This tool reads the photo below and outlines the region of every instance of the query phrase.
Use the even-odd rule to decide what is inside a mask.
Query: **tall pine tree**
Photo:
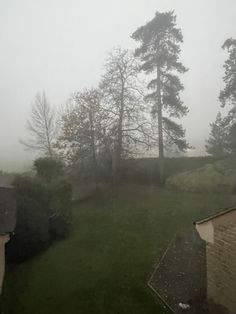
[[[225,74],[223,78],[225,85],[223,90],[221,90],[219,98],[221,103],[222,107],[229,106],[230,108],[227,117],[225,118],[225,122],[227,125],[227,134],[228,132],[227,139],[228,151],[231,153],[236,153],[236,142],[235,138],[236,134],[236,40],[232,38],[228,38],[223,44],[222,48],[227,51],[228,55],[228,59],[224,63]]]
[[[135,56],[140,58],[142,63],[141,69],[148,75],[153,75],[147,87],[152,92],[146,96],[146,100],[152,104],[152,113],[154,118],[158,124],[158,136],[159,158],[160,173],[161,181],[164,182],[164,158],[165,138],[172,141],[181,150],[185,150],[188,146],[185,137],[185,131],[181,125],[176,123],[172,118],[180,118],[188,113],[188,108],[183,103],[180,98],[180,93],[184,88],[177,74],[186,72],[187,70],[179,60],[180,50],[180,45],[183,41],[182,31],[176,25],[176,17],[173,12],[159,13],[157,11],[155,17],[145,25],[140,27],[132,34],[132,38],[140,43],[140,47],[135,50]]]
[[[225,50],[227,50],[229,57],[225,62],[224,66],[225,70],[225,74],[223,78],[223,80],[225,84],[225,88],[220,92],[220,96],[219,98],[223,107],[226,105],[230,105],[231,106],[231,110],[236,111],[236,40],[231,38],[225,41],[222,47]]]

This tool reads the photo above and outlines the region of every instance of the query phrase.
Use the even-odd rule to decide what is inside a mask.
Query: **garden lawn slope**
[[[8,269],[4,289],[4,314],[125,314],[138,314],[169,313],[147,287],[147,283],[157,259],[161,257],[173,235],[181,227],[190,226],[193,220],[201,218],[213,212],[209,209],[236,205],[235,197],[231,195],[199,194],[184,193],[168,191],[154,187],[127,185],[122,187],[115,193],[111,191],[86,201],[75,204],[74,209],[73,231],[70,237],[63,241],[57,243],[44,253],[25,263]]]

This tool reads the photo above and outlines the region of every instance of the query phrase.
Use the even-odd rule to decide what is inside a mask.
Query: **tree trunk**
[[[115,156],[114,165],[114,178],[113,183],[117,184],[120,180],[121,174],[121,165],[122,145],[123,136],[122,129],[123,125],[124,107],[124,83],[122,79],[121,94],[120,103],[119,118],[118,122],[117,139],[117,145],[115,145]]]
[[[97,159],[95,143],[94,125],[94,120],[93,115],[90,109],[89,111],[90,128],[91,136],[91,145],[92,155],[94,170],[94,176],[96,187],[97,189],[98,177],[98,170]]]
[[[45,124],[46,130],[46,134],[47,148],[47,152],[49,157],[52,158],[53,156],[52,149],[51,145],[49,132],[47,124]]]
[[[158,65],[157,68],[157,105],[158,125],[158,137],[159,157],[159,165],[160,183],[163,184],[164,184],[165,177],[164,160],[164,154],[163,135],[162,116],[162,107],[161,92],[161,88],[160,69]]]

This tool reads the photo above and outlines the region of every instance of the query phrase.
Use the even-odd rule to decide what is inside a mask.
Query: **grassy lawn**
[[[50,247],[47,251],[31,260],[13,268],[8,268],[4,289],[5,314],[96,314],[108,313],[115,314],[131,313],[138,314],[169,313],[147,287],[146,283],[156,262],[162,255],[171,238],[179,228],[192,224],[193,220],[206,216],[213,209],[236,205],[236,200],[234,196],[218,194],[196,194],[175,192],[160,189],[156,187],[138,186],[131,186],[122,186],[112,197],[108,194],[75,204],[74,209],[73,231],[69,238]]]

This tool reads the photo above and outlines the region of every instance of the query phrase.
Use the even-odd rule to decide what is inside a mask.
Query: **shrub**
[[[44,249],[54,240],[60,239],[68,235],[71,217],[71,187],[67,180],[61,176],[63,172],[63,166],[62,164],[47,158],[44,160],[41,158],[35,161],[35,166],[38,174],[34,177],[22,176],[17,176],[13,182],[16,192],[18,211],[17,223],[15,231],[15,235],[9,243],[7,247],[7,254],[8,260],[15,262],[22,261],[27,258],[32,256]],[[51,167],[48,174],[49,164]]]
[[[41,183],[37,179],[28,177],[18,176],[13,183],[15,187],[16,192],[18,212],[15,233],[8,245],[7,254],[8,260],[16,262],[22,261],[34,255],[48,246],[50,242],[48,212],[49,214],[49,193]]]
[[[56,159],[48,157],[44,157],[46,158],[39,158],[35,160],[34,165],[38,177],[47,182],[49,182],[64,174],[64,166],[61,160]]]
[[[69,228],[71,220],[71,205],[72,191],[71,186],[65,179],[61,179],[52,182],[50,188],[51,194],[50,209],[51,213],[50,218],[50,232],[53,239],[58,239],[66,237],[69,232]]]
[[[204,166],[191,171],[183,172],[168,178],[166,183],[167,187],[172,188],[177,190],[197,192],[235,192],[236,188],[236,167],[235,156],[230,156],[230,157],[220,161],[210,164]]]

